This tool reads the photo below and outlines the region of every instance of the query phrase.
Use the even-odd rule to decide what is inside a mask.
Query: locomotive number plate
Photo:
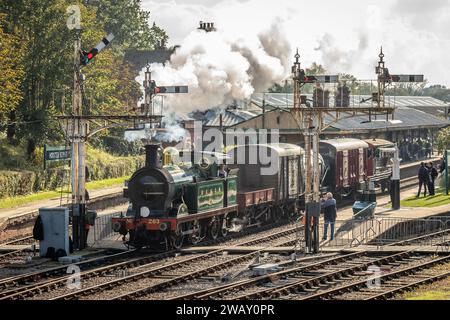
[[[148,222],[150,224],[159,224],[160,222],[160,220],[158,219],[149,219]]]

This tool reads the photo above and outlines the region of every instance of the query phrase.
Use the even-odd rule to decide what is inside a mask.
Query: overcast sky
[[[237,34],[254,34],[266,29],[275,21],[282,25],[293,49],[299,47],[303,65],[307,67],[313,62],[323,63],[330,73],[351,73],[362,79],[374,79],[374,67],[378,59],[379,47],[383,45],[388,66],[391,72],[399,74],[416,73],[423,73],[431,84],[443,84],[450,87],[450,0],[344,0],[340,1],[332,0],[279,0],[273,1],[261,0],[142,0],[143,9],[151,11],[151,22],[155,22],[167,31],[172,44],[178,44],[194,29],[198,27],[199,21],[215,22],[216,27]]]

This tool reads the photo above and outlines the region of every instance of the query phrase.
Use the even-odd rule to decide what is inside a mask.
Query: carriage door
[[[365,169],[364,164],[365,164],[364,157],[364,150],[365,149],[361,148],[359,150],[359,181],[360,183],[364,182],[365,173]]]
[[[289,157],[288,160],[289,166],[288,164],[289,170],[288,177],[289,181],[288,186],[289,194],[291,197],[293,196],[297,197],[299,188],[298,183],[299,172],[298,159],[297,157]]]
[[[349,152],[350,151],[347,150],[343,151],[343,164],[342,162],[343,170],[343,187],[347,187],[349,184]]]

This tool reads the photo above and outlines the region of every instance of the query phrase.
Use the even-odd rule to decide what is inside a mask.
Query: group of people
[[[423,159],[427,159],[432,157],[432,144],[430,139],[422,139],[418,138],[412,140],[406,139],[398,143],[399,150],[400,154],[400,157],[404,162],[415,161]]]
[[[427,162],[429,163],[422,162],[419,168],[418,173],[419,185],[419,189],[416,197],[420,197],[421,191],[423,186],[424,192],[424,197],[428,196],[427,195],[427,189],[430,196],[435,196],[435,186],[436,180],[439,175],[438,170],[434,166],[432,162]],[[440,164],[440,174],[444,171],[446,165]]]
[[[324,223],[323,236],[322,241],[326,241],[328,236],[328,230],[330,227],[330,240],[332,241],[334,240],[335,224],[337,217],[337,210],[336,205],[337,203],[332,193],[326,193],[321,202],[321,211],[324,216]],[[302,213],[302,223],[306,225],[306,216]],[[314,223],[311,217],[311,228]]]

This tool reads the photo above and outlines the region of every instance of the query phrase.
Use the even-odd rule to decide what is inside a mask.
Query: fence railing
[[[116,212],[117,213],[113,213],[99,216],[96,218],[95,225],[91,227],[88,236],[88,245],[92,245],[99,241],[115,236],[118,236],[118,233],[114,232],[112,225],[112,218],[121,214]]]
[[[334,225],[334,239],[326,244],[327,247],[356,247],[362,245],[375,245],[380,247],[398,245],[435,246],[445,250],[449,250],[450,244],[450,217],[432,217],[422,219],[383,217],[381,218],[355,219],[345,220],[337,220]],[[96,220],[95,226],[91,227],[88,236],[88,244],[91,245],[103,240],[120,236],[113,230],[112,223],[112,218],[121,214],[116,212],[110,214],[98,216]],[[320,223],[320,234],[323,238],[324,223]],[[330,239],[330,227],[329,225],[327,238]]]
[[[329,242],[327,246],[353,247],[361,245],[375,245],[379,246],[408,245],[427,246],[431,245],[444,247],[448,247],[450,243],[450,217],[434,217],[422,219],[382,217],[383,218],[359,219],[354,219],[335,222],[335,229],[334,240]],[[323,222],[321,225],[321,233],[323,236]],[[328,240],[331,235],[328,234]]]

